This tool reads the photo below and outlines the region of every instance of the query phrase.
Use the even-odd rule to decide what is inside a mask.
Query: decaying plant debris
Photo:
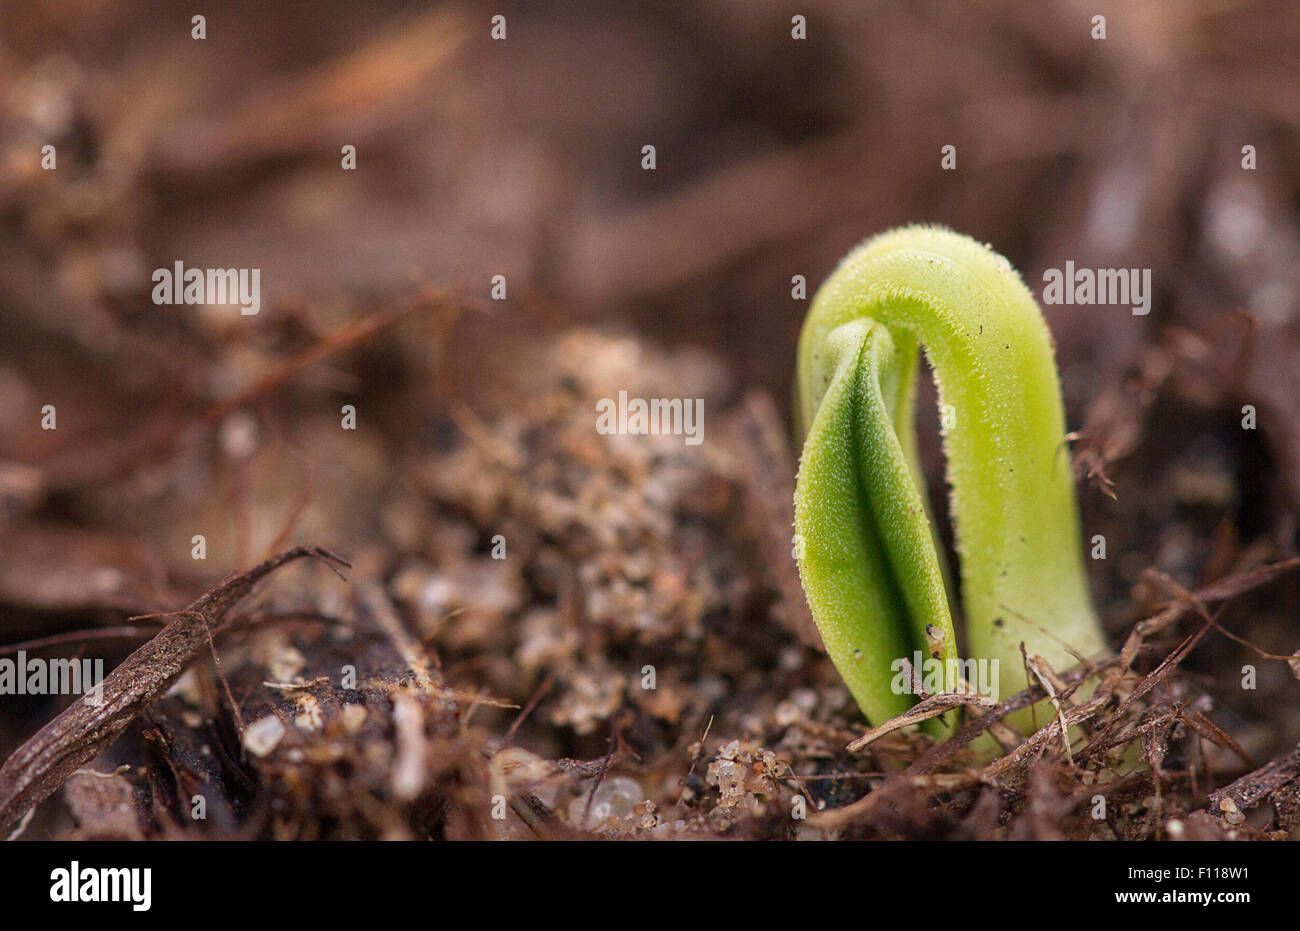
[[[1295,27],[1285,5],[1140,4],[1104,47],[1091,41],[1067,4],[1028,20],[1016,4],[861,5],[812,0],[810,41],[791,53],[786,11],[720,3],[648,6],[629,21],[579,2],[560,14],[513,9],[509,57],[487,43],[474,4],[351,20],[354,4],[230,14],[204,47],[165,32],[150,4],[105,4],[73,23],[60,3],[32,0],[30,17],[0,9],[0,313],[0,645],[42,656],[103,656],[114,669],[111,728],[87,728],[70,698],[0,701],[0,821],[28,838],[1284,838],[1300,823],[1300,702],[1296,701],[1300,428]],[[964,717],[955,737],[940,744],[909,729],[867,729],[820,647],[791,560],[790,361],[804,305],[790,296],[792,275],[814,284],[861,235],[909,220],[939,220],[996,242],[1031,279],[1052,263],[1154,267],[1160,285],[1150,316],[1046,307],[1061,364],[1086,536],[1104,534],[1109,553],[1087,567],[1116,658],[1098,669],[1051,669],[1027,655],[1023,690],[991,708],[939,696],[921,708]],[[149,303],[149,269],[177,259],[263,268],[268,293],[258,317]],[[596,434],[594,404],[618,393],[705,400],[704,440]],[[345,580],[302,558],[245,589],[266,563],[317,545],[349,561]],[[1017,742],[1000,719],[1043,698],[1056,702],[1033,736]],[[919,424],[930,489],[942,488],[937,433],[932,419]],[[954,134],[960,170],[936,177],[932,148]],[[650,134],[661,148],[658,172],[641,172],[633,156]],[[42,172],[30,156],[48,139],[59,146],[59,171]],[[360,170],[338,170],[342,141],[358,145]],[[507,275],[510,299],[488,301],[484,281]],[[183,632],[185,649],[168,665],[154,653]],[[1003,749],[993,760],[971,752],[982,731]],[[1259,170],[1240,170],[1242,140],[1259,148]],[[58,407],[58,430],[39,430],[42,404]],[[342,406],[356,407],[357,430],[340,428]],[[1243,405],[1256,409],[1258,430],[1242,430]],[[271,50],[248,37],[295,36]]]
[[[112,743],[135,719],[168,689],[221,630],[227,613],[258,581],[289,561],[306,556],[315,556],[344,567],[347,563],[319,548],[299,547],[278,555],[220,585],[179,613],[101,682],[102,692],[85,693],[9,757],[0,771],[0,826],[8,825],[59,788],[65,780]]]
[[[402,459],[373,506],[379,535],[354,551],[346,583],[318,572],[266,579],[260,599],[242,597],[271,570],[314,549],[294,548],[202,596],[129,657],[106,682],[105,727],[87,726],[83,698],[31,738],[0,771],[0,810],[10,822],[62,783],[62,805],[46,806],[42,829],[64,836],[397,837],[1283,837],[1296,828],[1296,754],[1258,761],[1214,721],[1215,700],[1181,664],[1205,640],[1226,640],[1216,618],[1223,605],[1294,578],[1300,558],[1235,572],[1191,593],[1153,572],[1147,581],[1167,604],[1133,626],[1115,659],[1085,674],[1099,685],[1088,701],[1073,699],[1086,671],[1037,669],[1034,688],[966,714],[967,725],[942,744],[905,730],[883,733],[864,747],[853,703],[799,620],[801,607],[765,564],[766,536],[785,533],[789,516],[747,507],[752,496],[791,475],[788,446],[767,431],[780,418],[756,396],[727,406],[725,371],[692,353],[668,355],[625,338],[574,330],[521,355],[531,392],[445,421],[427,452]],[[702,456],[673,436],[599,436],[590,429],[594,401],[619,384],[650,395],[662,384],[683,384],[725,412]],[[1061,711],[1019,743],[997,721],[1049,693]],[[988,763],[971,756],[966,745],[986,729],[1004,744],[1004,755]],[[1077,730],[1071,748],[1061,745],[1061,719]],[[164,644],[179,637],[187,647],[164,661]],[[491,540],[506,540],[506,559],[493,559]],[[205,820],[190,817],[196,796],[204,799]],[[1106,798],[1106,817],[1091,817],[1098,795]],[[655,689],[642,688],[645,667],[654,667]]]

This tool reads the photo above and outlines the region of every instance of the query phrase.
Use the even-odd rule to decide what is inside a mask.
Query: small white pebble
[[[280,742],[286,732],[284,726],[276,715],[269,715],[252,723],[246,730],[243,737],[243,743],[246,749],[255,756],[261,758],[270,754]]]
[[[1226,797],[1221,800],[1219,806],[1221,811],[1223,812],[1224,820],[1231,825],[1237,825],[1244,822],[1245,816],[1239,809],[1232,798]]]
[[[317,699],[312,695],[305,693],[300,693],[296,698],[296,703],[299,711],[294,720],[295,726],[305,733],[312,733],[319,730],[323,723],[323,712]]]
[[[364,705],[358,704],[345,704],[340,711],[340,721],[345,731],[350,734],[358,734],[366,722],[368,714]]]

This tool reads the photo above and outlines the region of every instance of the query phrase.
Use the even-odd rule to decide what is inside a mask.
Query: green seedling
[[[917,699],[902,683],[899,659],[934,661],[943,672],[944,691],[953,691],[976,661],[991,661],[1001,693],[1011,694],[1026,683],[1021,644],[1059,671],[1106,652],[1105,641],[1091,604],[1084,571],[1061,397],[1050,334],[1033,297],[1006,259],[968,237],[937,227],[911,226],[876,235],[851,252],[818,291],[803,326],[798,348],[796,413],[804,439],[795,498],[796,555],[804,590],[828,652],[868,721],[876,725],[907,710]],[[937,382],[965,619],[964,662],[959,656],[941,559],[929,518],[915,435],[914,404],[919,349],[924,349]]]

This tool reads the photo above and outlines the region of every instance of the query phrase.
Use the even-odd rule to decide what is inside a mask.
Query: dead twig
[[[934,717],[938,717],[957,707],[968,706],[987,708],[994,706],[995,702],[976,693],[967,694],[952,692],[929,696],[903,713],[870,730],[850,743],[846,748],[849,753],[859,752],[878,739],[889,733]]]
[[[963,772],[950,774],[912,775],[902,774],[891,779],[880,787],[847,806],[812,815],[808,819],[809,825],[826,830],[838,828],[857,820],[892,798],[901,798],[905,793],[918,791],[930,795],[941,793],[959,791],[979,786],[983,783],[983,775],[979,772]]]
[[[1239,810],[1243,811],[1255,806],[1267,796],[1281,788],[1300,779],[1300,743],[1288,753],[1228,785],[1209,794],[1209,809],[1212,814],[1220,813],[1225,800],[1229,801]]]
[[[9,826],[59,788],[75,772],[113,742],[141,712],[168,689],[203,649],[211,647],[210,633],[219,628],[228,610],[250,593],[256,583],[285,564],[306,557],[319,559],[337,572],[351,564],[319,546],[298,546],[283,552],[241,574],[232,576],[189,606],[108,675],[97,690],[81,696],[12,754],[0,769],[0,829]]]

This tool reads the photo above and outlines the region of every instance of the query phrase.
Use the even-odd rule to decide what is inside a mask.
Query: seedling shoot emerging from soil
[[[942,566],[929,519],[915,435],[914,404],[919,348],[927,354],[937,382],[965,617],[964,653],[968,660],[990,663],[1005,695],[1026,686],[1021,644],[1060,671],[1107,649],[1088,594],[1060,393],[1050,334],[1030,292],[1004,257],[967,237],[942,228],[914,226],[879,234],[852,251],[817,292],[802,329],[798,350],[796,415],[805,436],[795,495],[796,556],[805,593],[829,654],[867,719],[876,725],[910,708],[916,696],[899,687],[899,661],[920,655],[953,670],[959,654]],[[957,684],[945,676],[945,691]]]

